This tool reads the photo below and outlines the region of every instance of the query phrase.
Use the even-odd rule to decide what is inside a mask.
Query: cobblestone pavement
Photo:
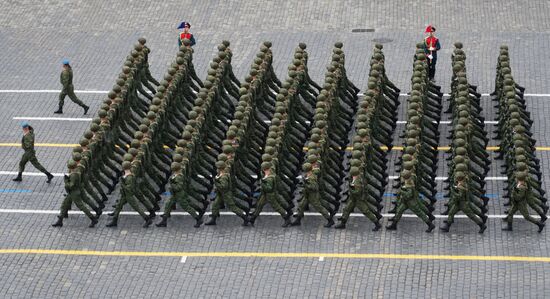
[[[527,1],[279,1],[259,2],[238,0],[221,3],[217,1],[74,1],[4,1],[0,13],[0,51],[2,55],[0,82],[0,202],[0,295],[12,298],[104,298],[108,297],[263,298],[355,298],[478,297],[489,298],[516,297],[545,298],[550,292],[550,262],[488,261],[485,256],[513,256],[550,257],[550,234],[548,229],[538,235],[534,226],[518,219],[512,232],[502,232],[499,218],[490,218],[485,235],[479,235],[474,224],[465,219],[458,219],[449,234],[424,233],[425,226],[417,218],[404,218],[396,231],[370,232],[371,224],[362,217],[353,217],[345,231],[323,228],[320,217],[306,216],[302,227],[282,229],[279,217],[261,216],[254,228],[243,228],[236,217],[222,216],[217,227],[193,228],[190,217],[173,216],[167,228],[142,229],[140,217],[123,215],[117,229],[104,228],[108,218],[103,215],[97,228],[89,229],[85,216],[72,215],[61,229],[50,228],[64,192],[62,178],[57,178],[48,186],[43,176],[25,176],[22,183],[12,183],[10,173],[16,171],[21,151],[17,144],[20,140],[19,118],[53,116],[57,101],[58,80],[62,58],[70,58],[75,70],[75,89],[103,91],[110,89],[126,55],[138,37],[145,36],[152,51],[150,62],[154,76],[161,76],[175,56],[177,48],[175,26],[182,18],[190,22],[198,43],[195,48],[195,65],[202,78],[220,40],[229,39],[234,53],[233,67],[238,77],[243,78],[262,40],[273,41],[274,65],[280,78],[284,78],[297,42],[306,42],[310,53],[309,68],[313,79],[320,82],[334,41],[344,41],[348,74],[354,83],[364,89],[373,43],[383,41],[388,76],[406,93],[410,87],[413,48],[428,22],[436,26],[443,46],[438,63],[437,79],[444,91],[449,91],[451,43],[462,40],[467,57],[468,78],[483,93],[490,93],[494,87],[494,72],[499,45],[509,44],[513,74],[518,82],[527,88],[528,107],[535,121],[534,135],[540,147],[550,146],[549,126],[550,102],[550,61],[546,52],[550,45],[550,1]],[[36,132],[38,157],[45,167],[53,173],[63,173],[71,148],[63,145],[76,143],[90,121],[83,119],[79,121],[31,120]],[[506,181],[492,180],[487,182],[487,192],[491,198],[489,214],[499,216],[505,211],[500,196]],[[77,93],[80,99],[91,106],[90,115],[95,115],[105,93]],[[67,99],[63,118],[83,118],[81,109]],[[69,250],[64,254],[5,253],[10,249]],[[277,257],[229,257],[232,252],[283,253]],[[388,254],[377,258],[322,257],[331,253],[354,254]],[[130,256],[127,252],[181,252],[181,256]],[[493,120],[496,112],[487,96],[483,98],[485,120]],[[186,252],[222,252],[225,256],[181,257]],[[549,169],[550,150],[538,151],[542,169]],[[481,257],[477,260],[436,260],[441,255]],[[446,176],[445,155],[441,152],[438,176]],[[391,259],[400,254],[426,255],[424,259]],[[500,161],[492,163],[490,177],[500,177]],[[288,257],[285,253],[318,253],[318,257]],[[543,175],[545,190],[550,190],[550,172]],[[96,255],[69,255],[84,251],[99,251]],[[121,256],[100,256],[101,252],[121,252]],[[444,209],[442,200],[435,206],[437,216]],[[352,29],[374,29],[374,32],[352,33]],[[39,92],[10,92],[6,90],[43,90]],[[446,134],[442,134],[440,145],[447,145]],[[449,126],[442,124],[439,131],[447,131]],[[443,193],[443,184],[439,181],[438,190]],[[492,131],[495,125],[487,124],[487,130]],[[393,152],[390,164],[398,156]],[[36,172],[29,164],[27,171]]]

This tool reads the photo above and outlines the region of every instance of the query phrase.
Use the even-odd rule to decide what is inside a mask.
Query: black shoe
[[[444,232],[449,232],[450,227],[446,222],[445,225],[441,227],[440,228],[441,231]]]
[[[82,109],[84,109],[84,113],[82,114],[86,115],[90,107],[88,106],[86,106]]]
[[[16,178],[13,179],[13,181],[17,182],[21,182],[22,180],[22,173],[19,173]]]
[[[158,223],[154,224],[158,227],[166,227],[167,225],[167,218],[169,218],[164,215],[160,216],[162,217],[162,220]]]
[[[63,113],[62,109],[58,109],[57,111],[54,111],[54,114],[62,114]]]
[[[210,217],[210,219],[206,222],[203,224],[208,225],[216,225],[216,217]]]
[[[386,226],[387,231],[388,230],[395,230],[397,229],[397,225],[395,222],[391,224],[392,225]]]
[[[432,223],[429,223],[428,225],[428,229],[425,231],[428,233],[432,232],[435,227],[436,226]]]
[[[297,218],[297,216],[293,222],[292,220],[291,226],[300,226],[301,224],[301,218]]]
[[[382,226],[378,221],[377,223],[376,221],[375,226],[372,230],[373,231],[378,231]]]
[[[153,221],[151,220],[154,218],[150,217],[147,217],[147,218],[144,224],[143,223],[143,228],[147,228],[151,225]]]
[[[481,225],[479,230],[478,233],[483,234],[487,227],[484,223],[483,225]]]
[[[202,218],[198,218],[197,220],[196,218],[196,222],[194,226],[195,228],[199,228],[203,222]]]
[[[95,217],[91,220],[90,226],[89,224],[89,228],[91,228],[96,227],[94,226],[98,223],[98,219],[99,218]]]
[[[345,222],[341,222],[339,223],[333,228],[338,229],[344,229],[346,228],[346,224]]]
[[[545,224],[541,222],[542,223],[539,223],[537,224],[539,228],[538,231],[540,233],[541,233],[545,226]]]
[[[284,224],[283,222],[282,227],[287,227],[291,225],[290,217],[286,217],[284,220]]]
[[[117,218],[113,218],[106,226],[107,227],[117,227],[118,221],[118,219]]]
[[[506,227],[501,229],[504,231],[513,231],[512,224],[508,223]]]
[[[63,217],[61,216],[57,216],[58,220],[50,226],[55,227],[62,227],[63,225]]]
[[[332,224],[333,226],[335,222],[334,221],[331,217],[329,220],[328,218],[328,222],[323,226],[327,228],[328,228],[332,226]]]

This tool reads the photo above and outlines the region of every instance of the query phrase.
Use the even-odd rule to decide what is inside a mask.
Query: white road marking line
[[[485,124],[498,124],[498,121],[484,121]],[[451,124],[451,121],[440,121],[440,124]],[[406,121],[397,121],[396,124],[405,124],[408,122]],[[437,123],[434,121],[432,121],[432,123]]]
[[[60,90],[0,90],[0,93],[59,93],[62,91]],[[92,94],[106,94],[110,91],[87,90],[76,90],[73,92],[77,93]]]
[[[48,117],[27,117],[21,116],[23,117],[13,117],[13,120],[43,120],[62,121],[83,121],[87,122],[92,121],[92,118],[68,118]]]
[[[485,181],[506,181],[508,177],[487,177],[486,176]],[[23,172],[23,176],[45,176],[45,174],[38,172]],[[0,175],[17,175],[18,173],[19,172],[13,171],[0,171]],[[51,174],[55,177],[61,177],[65,175],[65,173],[53,173]],[[447,179],[447,177],[436,177],[435,180],[438,181],[442,181]],[[391,180],[395,180],[399,178],[398,176],[389,176],[388,178]],[[258,176],[254,175],[251,177],[255,178]],[[298,176],[299,179],[303,176]],[[202,178],[201,174],[198,176]]]
[[[40,172],[23,172],[23,176],[46,176],[46,175]],[[0,175],[17,175],[18,173],[19,172],[11,171],[0,171]],[[53,173],[51,174],[55,177],[62,177],[66,174],[64,173]]]
[[[19,209],[0,209],[0,214],[35,214],[58,215],[60,210],[41,210]],[[138,212],[130,211],[122,211],[119,215],[134,216],[139,216]],[[492,215],[487,215],[488,218],[493,219],[499,219],[504,218],[508,215],[498,214]],[[260,215],[263,216],[280,216],[280,214],[276,212],[261,212]],[[184,216],[189,216],[188,212],[181,212],[175,211],[170,213],[171,215]],[[83,211],[76,211],[72,210],[67,213],[70,215],[84,215]],[[313,212],[305,212],[304,215],[307,216],[323,216],[319,213]],[[236,216],[233,212],[224,211],[219,214],[226,216]],[[417,216],[413,214],[405,214],[401,217],[408,218],[416,218]],[[364,217],[364,215],[360,213],[351,213],[350,216],[353,217]],[[446,215],[434,215],[434,217],[443,219],[448,217]],[[455,215],[455,218],[467,218],[467,215]],[[395,215],[386,213],[381,215],[384,217],[391,217]],[[520,219],[524,217],[520,215],[514,215],[514,218]],[[112,211],[103,211],[104,216]],[[342,213],[337,213],[334,217],[338,217],[342,215]],[[531,215],[536,218],[541,218],[537,215]],[[210,215],[210,212],[206,212],[205,215]],[[109,216],[103,217],[108,218]]]
[[[322,262],[323,262],[325,258],[322,256],[320,258],[319,256],[319,261]]]
[[[185,263],[187,259],[187,256],[182,256],[180,262],[181,263]]]

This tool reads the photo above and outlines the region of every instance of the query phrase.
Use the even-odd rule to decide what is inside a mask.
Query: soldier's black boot
[[[95,226],[98,222],[98,217],[93,217],[91,220],[91,222],[89,226],[91,228],[95,227]]]
[[[508,222],[506,227],[501,230],[506,231],[511,231],[513,230],[512,225],[512,223]]]
[[[216,225],[216,218],[218,217],[213,216],[212,215],[208,221],[203,224],[207,225]]]
[[[371,230],[373,231],[377,231],[383,226],[378,222],[373,223],[375,224],[375,227]]]
[[[301,218],[296,216],[295,217],[294,221],[292,221],[291,226],[297,226],[301,225]]]
[[[198,217],[196,220],[196,222],[194,226],[195,228],[199,228],[203,222],[202,217]]]
[[[540,222],[538,223],[537,224],[539,229],[538,230],[539,233],[541,233],[545,226],[545,224],[541,222]]]
[[[57,111],[54,111],[54,114],[62,114],[63,113],[63,109],[62,106],[59,106]]]
[[[397,224],[396,222],[392,222],[389,226],[386,226],[386,229],[389,230],[396,230],[397,228]]]
[[[51,173],[47,172],[45,173],[47,177],[47,183],[51,183],[51,182],[54,177]]]
[[[283,222],[282,227],[287,227],[291,225],[290,215],[286,216],[284,219],[284,224]]]
[[[86,115],[90,107],[88,106],[84,106],[83,109],[84,109],[84,113],[82,114]]]
[[[16,178],[13,179],[13,181],[18,182],[22,181],[22,174],[23,173],[19,172]]]
[[[440,227],[440,230],[444,232],[449,232],[450,226],[450,225],[446,220],[444,226]]]
[[[105,226],[107,227],[117,227],[118,221],[118,217],[113,217],[111,221]]]
[[[167,225],[167,221],[168,217],[165,215],[163,215],[161,216],[162,220],[161,221],[155,224],[158,227],[166,227]]]
[[[149,216],[146,219],[144,224],[143,225],[144,228],[148,228],[152,223],[153,221],[153,217]]]
[[[432,232],[435,227],[435,225],[431,222],[429,223],[428,224],[428,229],[425,231],[429,233]]]
[[[480,225],[480,229],[479,229],[478,233],[483,234],[487,227],[485,224],[481,224],[483,225]]]
[[[63,225],[63,217],[61,216],[57,216],[57,218],[58,218],[56,222],[52,224],[52,227],[62,227]]]
[[[345,229],[346,227],[346,221],[342,220],[341,219],[340,223],[338,223],[335,227],[335,229]]]

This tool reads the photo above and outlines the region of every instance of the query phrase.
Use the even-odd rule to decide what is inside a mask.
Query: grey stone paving
[[[125,57],[138,37],[145,36],[152,51],[150,61],[153,74],[160,77],[176,54],[176,24],[183,19],[190,21],[198,43],[195,48],[195,66],[201,78],[222,39],[230,40],[234,54],[233,67],[238,77],[244,77],[262,40],[272,40],[275,71],[283,79],[294,48],[301,41],[308,43],[310,73],[315,81],[321,81],[334,41],[344,41],[348,74],[354,83],[363,90],[368,74],[367,59],[376,40],[384,39],[388,76],[406,93],[410,87],[413,48],[428,23],[436,25],[442,43],[437,78],[444,91],[449,91],[451,43],[461,40],[465,45],[469,80],[484,93],[492,92],[498,47],[502,44],[509,44],[514,77],[531,93],[549,93],[550,63],[546,50],[550,47],[550,2],[546,1],[362,1],[280,1],[260,2],[236,0],[221,4],[217,1],[76,1],[60,0],[41,3],[26,1],[4,1],[0,14],[1,89],[59,90],[60,60],[66,57],[71,59],[75,72],[75,89],[80,90],[110,90]],[[349,298],[484,297],[491,298],[516,297],[545,298],[550,291],[550,264],[518,262],[335,259],[299,258],[234,258],[190,257],[183,264],[178,257],[118,257],[0,254],[0,295],[12,298],[143,298],[147,297],[246,298]],[[141,227],[141,218],[134,216],[123,216],[117,229],[104,228],[108,218],[103,215],[97,228],[89,230],[85,216],[71,216],[62,229],[50,228],[53,215],[0,213],[0,249],[22,248],[121,251],[225,251],[485,255],[550,256],[550,233],[537,234],[534,226],[518,219],[512,232],[501,232],[499,219],[490,219],[485,235],[478,235],[475,225],[465,219],[458,219],[450,232],[426,234],[420,220],[408,217],[400,222],[398,231],[370,232],[371,225],[362,217],[353,217],[345,231],[322,228],[321,217],[307,216],[300,228],[280,229],[281,219],[268,216],[259,218],[254,228],[243,228],[236,217],[222,216],[219,226],[194,229],[190,217],[173,216],[167,229]],[[64,192],[62,178],[57,178],[48,186],[44,177],[24,177],[23,183],[15,184],[8,175],[0,175],[0,209],[57,210]],[[12,117],[52,117],[57,101],[56,93],[0,93],[0,143],[18,143],[20,139],[19,121]],[[89,123],[37,120],[30,123],[36,128],[37,143],[76,143]],[[528,106],[535,120],[534,134],[539,146],[550,146],[550,137],[547,133],[550,97],[528,97]],[[71,149],[67,147],[37,147],[38,159],[52,172],[63,172]],[[21,149],[13,146],[0,146],[0,171],[16,171]],[[500,197],[505,181],[489,181],[486,192],[495,197],[490,203],[489,214],[500,215],[504,210]],[[76,94],[91,107],[89,117],[94,117],[104,94]],[[67,99],[63,117],[80,118],[83,112]],[[494,120],[495,110],[486,97],[483,102],[485,120]],[[550,151],[539,151],[543,171],[550,166]],[[442,152],[437,176],[446,176],[447,170]],[[499,161],[492,164],[489,176],[500,176]],[[441,124],[442,145],[447,145],[447,125]],[[351,33],[355,28],[374,28],[375,33]],[[550,190],[550,173],[544,172],[545,190]],[[444,200],[437,203],[436,215],[442,211]],[[443,193],[443,184],[438,183],[438,191]],[[495,125],[487,125],[487,130],[492,131]],[[385,213],[391,199],[387,197]],[[27,171],[36,172],[30,164]],[[391,162],[398,156],[393,152]]]

